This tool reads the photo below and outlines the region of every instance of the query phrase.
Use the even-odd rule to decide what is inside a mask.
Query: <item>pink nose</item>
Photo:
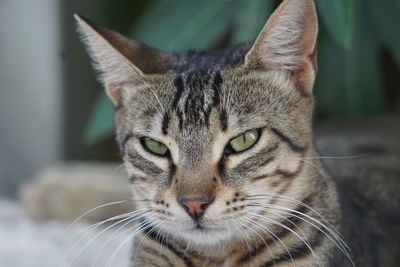
[[[212,201],[211,199],[180,199],[179,202],[189,215],[195,220],[199,220],[204,214],[205,209],[207,208]]]

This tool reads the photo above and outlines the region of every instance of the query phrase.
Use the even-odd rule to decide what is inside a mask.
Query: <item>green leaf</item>
[[[236,0],[235,3],[235,23],[233,29],[233,33],[232,42],[236,44],[239,43],[254,41],[261,30],[272,10],[272,0],[254,0],[250,1],[246,0]]]
[[[206,49],[210,47],[223,37],[223,34],[227,27],[230,21],[232,12],[232,4],[224,0],[209,0],[207,1],[203,1],[204,4],[201,9],[196,11],[191,18],[184,26],[183,28],[179,29],[174,37],[166,44],[166,48],[173,50],[177,47],[181,47],[177,49]]]
[[[209,48],[221,39],[230,22],[232,11],[232,1],[220,0],[215,0],[193,1],[184,0],[164,1],[160,0],[153,3],[136,26],[132,34],[133,37],[160,49],[170,51],[193,49],[204,49]]]
[[[400,12],[400,0],[394,0],[399,12]]]
[[[161,23],[161,21],[165,21],[167,18],[172,17],[175,11],[173,8],[183,0],[173,0],[169,1],[163,0],[155,0],[146,8],[144,12],[135,24],[130,36],[160,49],[163,48],[163,43],[161,38],[165,38],[174,33],[166,30],[165,23]],[[166,23],[172,24],[177,27],[179,24],[178,18],[173,20]],[[168,29],[172,27],[172,25],[168,25]]]
[[[124,34],[130,31],[134,22],[138,19],[143,12],[144,8],[149,5],[153,1],[149,0],[116,0],[102,0],[96,2],[100,15],[104,24],[108,28],[119,32]]]
[[[357,0],[317,0],[317,4],[320,15],[324,24],[331,34],[336,42],[347,50],[351,49],[354,30],[355,15],[356,3]]]
[[[358,11],[355,27],[354,45],[350,50],[346,50],[331,40],[326,34],[321,36],[319,46],[320,46],[319,61],[320,72],[317,78],[316,87],[316,91],[318,110],[320,115],[331,118],[342,118],[366,116],[381,114],[384,110],[384,100],[382,86],[382,76],[380,62],[380,49],[378,36],[372,25],[364,5]]]
[[[369,11],[379,33],[386,46],[394,56],[398,66],[400,67],[400,31],[399,27],[400,23],[400,10],[398,9],[399,5],[395,5],[400,3],[400,1],[394,2],[394,0],[380,1],[378,5],[377,2],[373,0],[367,0]]]
[[[346,113],[348,104],[343,97],[346,91],[345,70],[344,68],[345,64],[345,51],[342,46],[333,41],[333,37],[327,33],[322,31],[319,36],[318,55],[318,69],[319,69],[314,90],[316,98],[317,116],[322,119],[343,117]]]
[[[380,114],[384,111],[383,82],[381,68],[381,64],[380,57],[381,55],[379,39],[378,35],[375,30],[369,16],[365,5],[358,10],[358,19],[355,34],[355,41],[353,49],[347,52],[347,94],[349,101],[354,104],[349,111],[350,114],[365,116]]]
[[[96,102],[89,119],[89,122],[86,128],[83,136],[83,140],[86,144],[91,145],[97,141],[109,136],[113,134],[115,126],[114,125],[114,107],[110,100],[107,97],[105,93],[101,93],[96,101]]]

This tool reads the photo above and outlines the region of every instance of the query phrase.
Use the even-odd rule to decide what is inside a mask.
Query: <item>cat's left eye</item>
[[[259,130],[255,129],[246,132],[232,139],[229,143],[229,148],[235,152],[242,152],[252,147],[257,141],[260,135]]]
[[[162,156],[166,156],[168,151],[168,150],[167,146],[160,142],[159,142],[147,137],[143,137],[145,138],[141,139],[142,143],[143,146],[150,152],[157,155]]]

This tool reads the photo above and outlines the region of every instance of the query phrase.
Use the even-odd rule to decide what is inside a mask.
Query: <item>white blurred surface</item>
[[[89,232],[85,235],[81,232],[89,226],[86,224],[79,224],[70,228],[65,224],[57,222],[39,222],[33,221],[27,218],[17,203],[2,199],[0,199],[0,267],[46,267],[69,266],[77,267],[104,266],[119,246],[127,240],[128,233],[113,235],[113,231],[106,231],[100,235],[98,235],[104,228],[97,229]],[[130,239],[126,244],[121,247],[114,260],[112,266],[124,267],[129,265],[129,250],[132,243]],[[79,256],[71,263],[72,258],[76,257],[81,249],[82,251]],[[93,263],[98,253],[98,258],[95,264]],[[87,242],[92,241],[83,251],[82,249],[89,243]],[[76,243],[80,238],[80,242]]]

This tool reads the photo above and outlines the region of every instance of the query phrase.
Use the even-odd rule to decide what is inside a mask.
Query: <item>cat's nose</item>
[[[182,198],[178,200],[181,205],[189,215],[192,218],[196,221],[200,220],[203,217],[205,209],[210,205],[213,200],[210,198],[202,198],[192,199],[186,198]]]

